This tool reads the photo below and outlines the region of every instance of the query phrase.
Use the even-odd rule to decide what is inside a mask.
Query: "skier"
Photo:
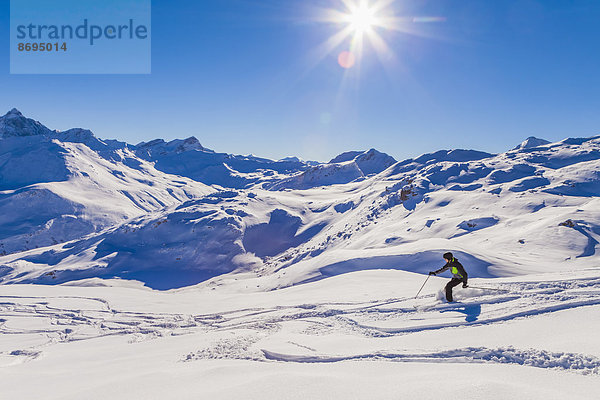
[[[429,272],[429,275],[436,275],[450,269],[454,277],[445,285],[446,298],[448,302],[453,302],[452,291],[453,287],[457,286],[462,282],[464,288],[468,287],[467,283],[468,275],[461,263],[455,258],[451,252],[447,252],[442,257],[446,260],[446,264],[440,269],[435,271]]]

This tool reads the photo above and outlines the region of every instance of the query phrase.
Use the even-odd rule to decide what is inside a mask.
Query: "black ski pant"
[[[457,278],[452,278],[447,284],[445,287],[446,294],[446,298],[448,302],[452,302],[453,300],[452,291],[453,287],[457,286],[462,283],[462,280]]]

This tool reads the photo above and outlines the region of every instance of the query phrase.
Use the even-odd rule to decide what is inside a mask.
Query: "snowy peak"
[[[366,153],[362,151],[348,151],[350,152],[345,152],[335,157],[329,161],[330,164],[346,162],[351,161],[358,157],[360,155]]]
[[[302,190],[319,187],[334,185],[345,184],[359,179],[364,178],[364,174],[355,162],[348,162],[344,163],[336,163],[324,164],[313,167],[297,175],[280,181],[271,186],[269,190],[276,190],[291,189]]]
[[[352,151],[343,153],[335,157],[328,163],[315,166],[301,173],[290,178],[285,179],[271,186],[270,190],[295,189],[307,189],[315,187],[349,183],[358,179],[363,179],[367,176],[377,174],[385,170],[397,162],[394,158],[384,153],[372,149],[364,152],[358,151]]]
[[[380,152],[375,149],[371,149],[367,151],[353,151],[345,152],[333,158],[328,164],[336,164],[354,161],[365,175],[368,175],[381,172],[397,162],[395,159],[385,153]]]
[[[358,166],[365,175],[377,174],[385,170],[397,162],[393,157],[378,151],[374,149],[369,150],[357,156],[354,160]]]
[[[299,157],[295,156],[290,156],[277,160],[278,163],[287,163],[300,164],[304,164],[310,166],[315,166],[321,164],[320,162],[315,161],[305,160]]]
[[[84,144],[88,147],[93,150],[99,151],[107,149],[107,144],[103,141],[97,138],[90,130],[79,128],[73,128],[68,130],[60,132],[56,132],[51,136],[53,139],[57,139],[63,142],[80,143]]]
[[[162,139],[156,139],[149,142],[141,142],[135,146],[136,150],[142,153],[150,156],[157,155],[178,154],[191,151],[196,151],[214,153],[213,151],[202,146],[198,139],[193,136],[183,140],[178,139],[167,142]]]
[[[208,151],[208,149],[204,148],[196,137],[192,136],[184,140],[183,141],[178,148],[182,151],[188,151],[192,150],[199,151]]]
[[[75,128],[64,131],[51,130],[39,122],[24,116],[18,109],[14,108],[0,119],[0,139],[20,137],[42,136],[51,139],[57,139],[63,142],[82,143],[95,150],[101,150],[106,147],[106,143],[97,139],[93,133],[89,130],[80,128]]]
[[[551,143],[549,141],[531,136],[532,137],[529,137],[524,141],[513,149],[513,150],[517,150],[533,148],[543,146]]]
[[[285,157],[281,159],[280,159],[277,161],[284,162],[299,162],[303,161],[298,157],[294,156],[288,156],[290,157]]]
[[[10,116],[18,116],[23,117],[22,113],[18,110],[18,109],[14,108],[8,112],[5,116],[5,117]]]
[[[37,121],[24,117],[20,111],[14,108],[0,118],[0,138],[31,136],[44,135],[48,135],[53,133],[52,131]]]
[[[373,148],[367,151],[353,151],[345,152],[333,158],[328,164],[335,164],[351,162],[355,162],[364,175],[369,175],[379,173],[390,167],[392,165],[396,163],[396,160],[392,157],[385,153],[380,152]]]

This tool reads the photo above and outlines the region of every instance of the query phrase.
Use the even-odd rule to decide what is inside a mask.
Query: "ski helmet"
[[[443,256],[444,259],[448,260],[452,260],[453,258],[453,254],[450,252],[446,252]]]

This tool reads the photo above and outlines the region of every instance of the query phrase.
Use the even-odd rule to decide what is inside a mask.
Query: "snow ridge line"
[[[378,352],[366,354],[342,356],[302,356],[281,354],[262,349],[265,358],[270,361],[304,363],[331,363],[345,361],[373,361],[378,360],[400,362],[423,362],[480,363],[489,363],[512,364],[542,368],[565,370],[586,374],[600,374],[600,359],[595,357],[576,353],[554,352],[534,349],[520,350],[510,346],[493,349],[482,347],[473,347],[436,352],[419,354],[415,353],[411,354]]]

